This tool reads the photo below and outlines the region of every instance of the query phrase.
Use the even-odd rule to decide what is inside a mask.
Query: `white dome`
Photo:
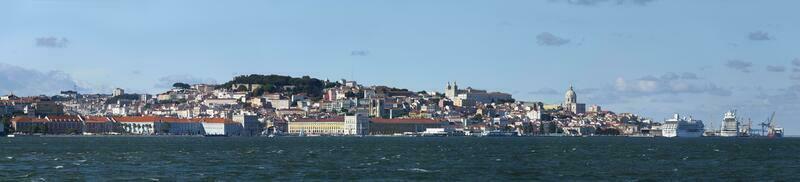
[[[571,85],[570,87],[566,93],[565,96],[565,102],[568,103],[577,103],[577,96]]]

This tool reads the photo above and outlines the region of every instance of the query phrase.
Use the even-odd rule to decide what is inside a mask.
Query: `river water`
[[[725,180],[774,180],[799,181],[797,174],[800,170],[800,138],[767,139],[715,138],[676,139],[658,138],[593,137],[587,138],[552,137],[488,138],[397,138],[367,137],[363,138],[331,137],[223,138],[181,137],[18,137],[14,138],[0,138],[0,180],[6,181],[225,181],[303,180],[420,181],[434,181],[455,180],[463,181],[598,180],[612,181],[665,180],[690,180],[694,181]]]

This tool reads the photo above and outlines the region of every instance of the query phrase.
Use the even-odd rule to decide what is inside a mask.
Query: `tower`
[[[565,95],[565,105],[568,105],[577,103],[577,96],[573,88],[573,86],[570,86],[568,90]]]
[[[449,81],[447,87],[445,91],[445,96],[451,100],[458,96],[458,86],[456,82],[453,82],[452,86]]]
[[[577,101],[577,95],[574,90],[572,86],[570,86],[565,95],[565,100],[563,104],[563,108],[567,111],[571,112],[575,114],[581,114],[585,113],[586,109],[585,104],[579,103]]]

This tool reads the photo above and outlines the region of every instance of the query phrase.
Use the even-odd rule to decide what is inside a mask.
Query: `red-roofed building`
[[[99,134],[105,134],[112,133],[114,128],[114,122],[109,117],[97,116],[81,116],[84,122],[84,133]]]
[[[161,118],[156,116],[129,116],[127,117],[112,117],[111,119],[118,124],[122,131],[129,134],[150,135],[155,134],[160,131],[161,122]]]
[[[43,133],[47,132],[46,125],[48,119],[36,117],[22,116],[18,116],[11,119],[12,125],[16,132],[21,133],[28,134],[39,133]]]
[[[188,119],[168,117],[164,117],[162,120],[164,126],[164,130],[167,134],[174,135],[204,135],[203,128],[203,123],[202,125],[203,120],[198,118],[192,119]]]
[[[46,124],[47,134],[81,134],[83,131],[83,122],[79,116],[69,115],[50,115],[45,117],[48,121]]]

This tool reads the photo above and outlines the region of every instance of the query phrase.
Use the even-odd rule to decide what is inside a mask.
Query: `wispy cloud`
[[[766,70],[770,72],[785,72],[787,68],[784,66],[776,66],[768,65],[770,66],[766,66]]]
[[[536,36],[537,42],[539,45],[544,46],[559,46],[564,45],[570,43],[569,39],[562,38],[552,34],[552,33],[547,32],[543,32]]]
[[[67,38],[61,37],[62,38],[52,37],[41,37],[35,39],[35,44],[37,47],[50,48],[64,48],[68,46],[70,42]]]
[[[706,94],[720,96],[729,96],[733,93],[730,90],[720,87],[712,83],[707,82],[703,82],[698,79],[685,79],[674,73],[667,73],[659,77],[651,76],[647,76],[637,79],[629,80],[621,77],[616,79],[614,87],[616,91],[630,95],[639,96],[667,94],[684,94],[682,93]]]
[[[771,40],[774,38],[770,36],[768,32],[760,31],[755,31],[757,32],[752,32],[748,34],[747,38],[750,40],[757,41],[762,41]]]
[[[368,56],[370,53],[370,51],[366,50],[355,50],[351,51],[350,55],[353,56]]]
[[[551,88],[541,88],[541,89],[534,91],[528,92],[528,94],[535,95],[556,95],[560,93],[556,90]]]
[[[696,75],[698,74],[687,72],[685,72],[681,74],[681,78],[683,79],[690,80],[696,80],[700,78]]]
[[[654,0],[550,0],[550,2],[562,3],[566,3],[572,5],[588,6],[607,5],[634,5],[643,6],[656,1]]]
[[[752,64],[754,63],[745,61],[737,60],[730,60],[725,63],[725,65],[726,67],[743,72],[748,73],[752,72],[751,71],[750,68],[754,65]]]

